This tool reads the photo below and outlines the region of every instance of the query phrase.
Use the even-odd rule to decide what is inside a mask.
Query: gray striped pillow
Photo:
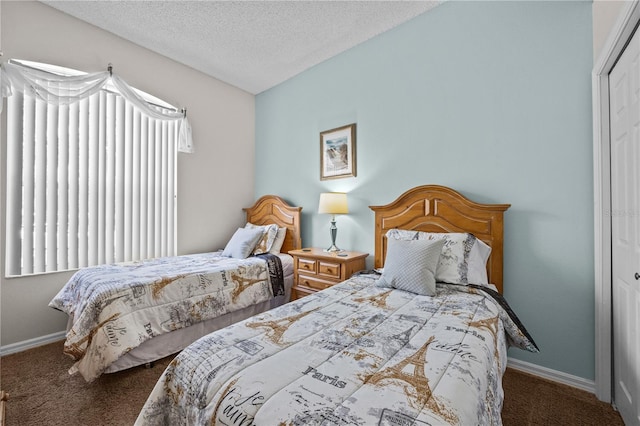
[[[383,274],[378,281],[377,285],[383,287],[391,287],[423,295],[435,295],[435,273],[441,252],[445,242],[443,239],[437,240],[405,240],[387,239],[387,249]]]

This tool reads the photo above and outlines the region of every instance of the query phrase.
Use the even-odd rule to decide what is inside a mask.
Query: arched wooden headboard
[[[430,232],[470,232],[493,248],[487,266],[489,282],[494,284],[501,293],[503,289],[503,215],[511,204],[482,204],[471,201],[453,189],[437,185],[423,185],[408,190],[391,203],[383,206],[369,206],[375,212],[375,254],[374,263],[375,267],[382,267],[386,256],[386,232],[393,228]]]
[[[276,224],[280,227],[286,227],[287,230],[281,252],[286,253],[290,250],[298,249],[302,248],[301,239],[301,225],[300,223],[302,207],[295,207],[291,206],[280,197],[273,195],[265,195],[258,199],[252,207],[242,209],[246,212],[246,221],[257,225]]]

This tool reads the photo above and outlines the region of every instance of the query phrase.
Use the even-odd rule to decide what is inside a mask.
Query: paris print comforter
[[[120,357],[143,342],[156,336],[262,302],[284,293],[282,265],[278,256],[267,254],[240,260],[220,256],[219,252],[161,258],[137,262],[96,266],[79,270],[51,301],[49,306],[67,313],[73,321],[67,333],[63,351],[76,361],[69,373],[79,372],[87,382],[91,382]]]
[[[154,388],[137,419],[137,425],[416,425],[451,424],[458,425],[499,424],[503,398],[501,380],[506,365],[506,350],[509,345],[536,352],[538,347],[499,294],[479,287],[438,284],[436,296],[431,297],[374,286],[377,276],[362,274],[335,286],[207,335],[183,350],[169,365]]]

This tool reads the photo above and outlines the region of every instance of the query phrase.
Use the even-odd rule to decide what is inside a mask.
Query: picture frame
[[[320,179],[324,180],[351,177],[356,177],[356,123],[352,123],[344,126],[324,131],[320,133]]]

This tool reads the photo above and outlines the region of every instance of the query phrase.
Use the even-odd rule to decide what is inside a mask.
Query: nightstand
[[[354,251],[326,252],[322,249],[318,248],[304,248],[306,249],[293,250],[288,252],[294,259],[294,280],[291,297],[291,300],[295,300],[312,293],[325,289],[348,279],[356,272],[365,269],[365,260],[369,254]]]

